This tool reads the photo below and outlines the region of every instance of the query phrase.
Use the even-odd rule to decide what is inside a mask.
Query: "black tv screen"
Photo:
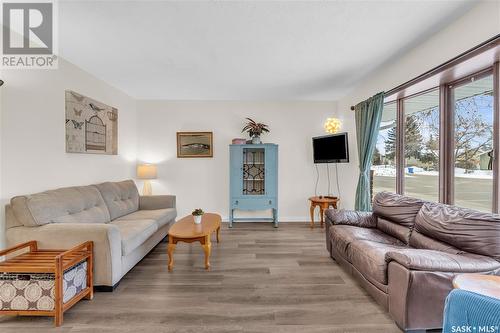
[[[313,147],[314,163],[349,163],[348,146],[348,142],[347,133],[338,133],[332,135],[322,136],[313,138]]]

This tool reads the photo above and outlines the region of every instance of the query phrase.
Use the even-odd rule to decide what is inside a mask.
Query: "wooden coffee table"
[[[189,215],[176,222],[169,230],[169,242],[167,252],[169,257],[168,270],[171,271],[174,265],[173,254],[177,243],[181,241],[186,243],[199,242],[201,244],[205,254],[205,267],[208,271],[210,267],[209,259],[211,252],[211,234],[216,232],[217,242],[219,242],[219,235],[221,224],[221,216],[213,213],[205,213],[202,217],[201,224],[195,224],[193,216]]]

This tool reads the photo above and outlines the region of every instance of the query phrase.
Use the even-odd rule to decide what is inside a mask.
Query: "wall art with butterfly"
[[[66,127],[66,152],[71,153],[81,153],[104,154],[116,155],[118,151],[117,143],[118,117],[118,110],[115,108],[70,90],[65,90],[65,97]]]

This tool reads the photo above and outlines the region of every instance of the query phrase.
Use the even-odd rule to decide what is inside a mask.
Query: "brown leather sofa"
[[[346,268],[374,298],[380,304],[385,307],[400,328],[407,331],[440,328],[442,324],[442,317],[445,298],[452,288],[452,279],[459,273],[479,273],[500,275],[500,215],[485,213],[459,207],[430,202],[386,192],[381,192],[374,197],[373,212],[359,212],[333,209],[326,211],[326,241],[328,250],[337,263]]]

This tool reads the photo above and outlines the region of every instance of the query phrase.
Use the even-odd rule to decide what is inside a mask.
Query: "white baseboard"
[[[304,223],[305,222],[309,223],[310,221],[310,217],[279,217],[278,222],[294,222],[298,223],[300,222]],[[224,222],[228,222],[230,218],[226,217],[222,217],[222,221]],[[319,220],[316,220],[316,222],[319,222]]]

